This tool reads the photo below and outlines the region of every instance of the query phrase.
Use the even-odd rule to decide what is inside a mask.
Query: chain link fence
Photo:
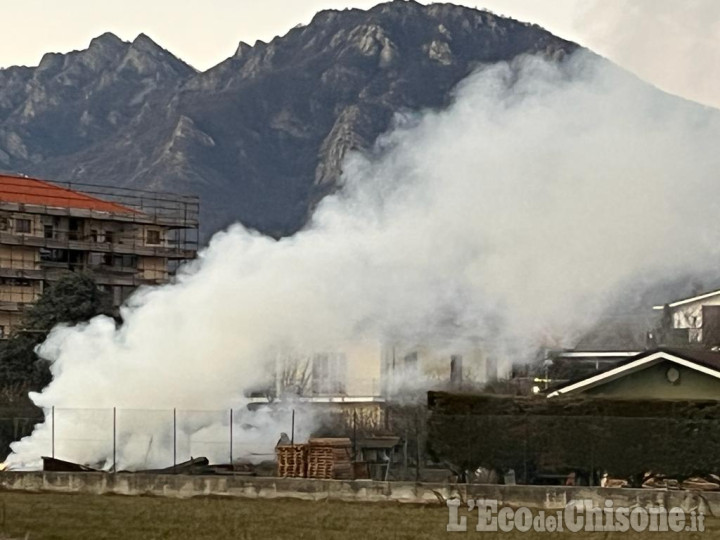
[[[170,409],[164,410],[112,408],[87,409],[53,407],[47,411],[45,418],[0,418],[0,428],[6,436],[4,442],[18,441],[13,447],[27,467],[37,467],[45,456],[105,470],[138,470],[166,468],[199,457],[206,457],[213,463],[228,464],[240,459],[254,461],[271,460],[274,456],[274,445],[281,433],[296,430],[296,436],[308,437],[306,419],[301,417],[293,428],[291,409],[251,411],[247,409],[203,410]]]

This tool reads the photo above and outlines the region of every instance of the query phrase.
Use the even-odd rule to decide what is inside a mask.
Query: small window
[[[147,244],[156,245],[157,245],[161,243],[160,238],[160,231],[156,230],[148,230],[147,233]]]
[[[81,232],[81,223],[80,219],[76,218],[69,218],[69,227],[68,236],[69,240],[73,241],[77,241],[81,239],[80,230]]]
[[[312,363],[312,391],[316,394],[344,394],[347,375],[347,360],[345,355],[341,353],[333,354],[324,353],[315,355]]]
[[[9,221],[7,217],[0,217],[0,231],[7,231],[9,227]]]
[[[40,260],[44,262],[60,263],[64,263],[69,261],[69,257],[68,250],[54,249],[40,249]]]
[[[111,262],[110,266],[121,268],[137,268],[137,256],[133,255],[129,255],[114,255]]]
[[[88,265],[91,267],[96,267],[102,265],[106,254],[91,252],[88,255]]]
[[[404,367],[406,372],[412,373],[417,372],[418,368],[418,354],[416,351],[405,355],[404,360]]]
[[[19,287],[29,287],[32,285],[30,280],[22,278],[0,278],[0,284],[8,286]]]
[[[98,242],[98,230],[94,229],[91,229],[90,233],[91,241],[94,242]]]
[[[46,239],[50,239],[54,238],[54,229],[52,225],[44,225],[44,238]]]
[[[15,220],[15,227],[16,233],[28,234],[32,233],[32,223],[30,219],[23,219],[19,218]]]
[[[105,243],[113,244],[114,240],[114,232],[112,231],[105,231],[104,233],[104,237]]]

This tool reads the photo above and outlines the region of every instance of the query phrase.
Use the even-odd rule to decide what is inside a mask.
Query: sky
[[[252,44],[258,39],[267,41],[299,24],[307,23],[318,10],[350,7],[369,8],[376,4],[377,0],[185,0],[125,0],[121,2],[98,2],[94,0],[26,0],[22,2],[5,2],[3,6],[4,42],[13,44],[0,49],[0,67],[15,65],[37,65],[45,52],[64,52],[85,48],[93,38],[109,30],[127,41],[143,32],[199,70],[207,69],[233,54],[240,40]],[[559,36],[581,43],[664,90],[720,108],[720,0],[459,0],[455,3],[489,10],[541,25]]]

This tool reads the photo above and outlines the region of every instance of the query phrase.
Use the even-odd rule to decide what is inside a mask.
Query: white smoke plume
[[[245,390],[267,381],[277,349],[338,350],[347,344],[399,340],[427,343],[478,340],[512,361],[547,340],[570,341],[585,329],[628,284],[651,281],[690,269],[704,270],[717,264],[719,233],[713,222],[718,214],[720,121],[715,111],[675,100],[587,53],[579,53],[559,64],[532,57],[485,67],[458,86],[453,104],[445,111],[403,115],[372,152],[347,159],[342,192],[323,200],[306,230],[278,242],[237,225],[216,235],[207,249],[172,285],[140,291],[123,309],[124,324],[119,328],[108,318],[98,318],[82,326],[55,329],[40,352],[52,361],[53,383],[32,399],[49,414],[50,408],[163,409],[164,413],[142,414],[121,423],[117,450],[120,467],[136,467],[162,461],[167,465],[169,410],[242,409]],[[73,422],[74,438],[96,441],[58,457],[85,462],[110,461],[108,411],[100,421]],[[266,418],[246,421],[255,426],[235,436],[271,449],[281,431],[288,431],[289,419]],[[10,463],[30,463],[49,451],[48,422],[14,446]],[[225,429],[222,417],[182,427],[184,434]],[[152,445],[162,450],[149,459]]]

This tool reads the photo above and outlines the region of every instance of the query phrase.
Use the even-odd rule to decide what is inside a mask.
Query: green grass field
[[[341,539],[345,540],[394,539],[474,538],[514,540],[542,538],[615,539],[641,540],[648,539],[668,540],[680,538],[695,539],[716,537],[720,522],[709,522],[705,534],[647,533],[540,534],[536,533],[478,533],[473,530],[463,533],[447,533],[445,529],[448,517],[447,509],[441,505],[425,506],[379,503],[310,502],[294,500],[258,500],[203,498],[183,500],[166,498],[14,493],[2,492],[0,496],[0,539],[121,539],[125,540],[178,539]]]

